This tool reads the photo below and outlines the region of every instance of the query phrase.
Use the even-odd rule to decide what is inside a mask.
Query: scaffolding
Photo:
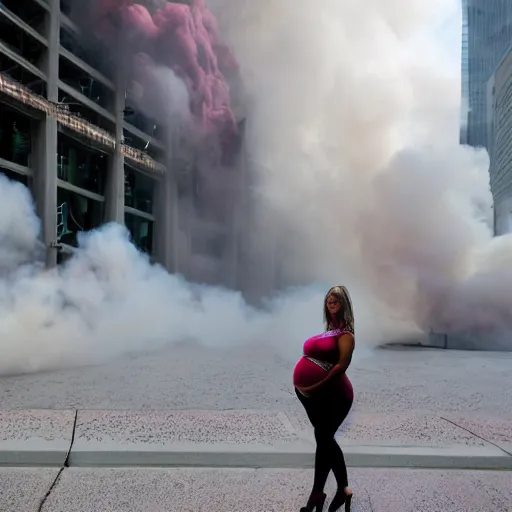
[[[94,142],[112,151],[116,150],[116,141],[113,135],[106,131],[71,113],[68,106],[61,104],[50,102],[41,96],[34,93],[31,90],[0,72],[0,92],[9,96],[26,105],[53,117],[62,125],[85,138]],[[157,162],[144,152],[120,142],[120,149],[125,158],[129,159],[135,164],[142,167],[147,170],[160,174],[165,173],[166,169],[163,165]]]

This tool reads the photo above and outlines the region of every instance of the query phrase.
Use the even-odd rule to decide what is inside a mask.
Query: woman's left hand
[[[301,392],[307,396],[319,388],[324,382],[325,381],[321,381],[320,383],[315,384],[311,386],[306,387],[302,387],[298,388],[300,392]]]
[[[338,364],[332,368],[324,379],[314,385],[302,388],[298,388],[301,392],[309,394],[317,390],[323,386],[328,382],[329,382],[331,378],[343,372],[342,366]]]
[[[339,372],[334,369],[337,367],[334,367],[323,380],[313,385],[303,388],[299,388],[299,390],[305,393],[311,393],[323,387],[328,381]]]

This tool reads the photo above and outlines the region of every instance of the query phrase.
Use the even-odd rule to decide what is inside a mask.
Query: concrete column
[[[154,208],[155,216],[155,222],[153,234],[154,239],[153,242],[155,260],[171,272],[177,272],[177,245],[178,225],[177,190],[175,181],[172,171],[172,163],[167,164],[167,171],[155,188]]]
[[[179,164],[176,164],[172,169],[174,176],[179,175],[180,182],[177,186],[177,190],[176,194],[177,200],[176,208],[175,208],[177,220],[175,225],[176,233],[175,239],[177,260],[174,271],[180,273],[188,279],[192,279],[192,234],[195,227],[194,222],[195,222],[193,198],[194,177],[192,168],[188,165],[186,159],[180,159]],[[188,168],[185,172],[184,167]]]
[[[116,222],[124,224],[125,188],[124,156],[121,151],[121,143],[123,140],[123,126],[125,102],[125,78],[121,64],[119,65],[116,75],[116,87],[114,103],[115,122],[115,133],[116,147],[114,153],[109,156],[109,167],[106,181],[105,198],[105,222]]]
[[[34,171],[34,193],[37,212],[42,221],[42,238],[47,248],[46,257],[46,263],[48,267],[56,266],[57,252],[55,245],[57,238],[57,122],[55,118],[47,115],[43,120],[34,121],[32,127],[32,141],[34,156],[32,160]],[[60,34],[60,0],[50,0],[46,26],[46,35],[48,42],[48,48],[41,63],[41,68],[47,76],[47,100],[54,102],[58,102],[59,58]]]
[[[42,221],[42,239],[46,247],[46,263],[49,268],[55,266],[57,261],[57,250],[55,246],[57,239],[57,124],[54,118],[47,116],[42,120],[33,121],[32,130],[32,140],[34,183],[33,187],[37,213]]]
[[[48,48],[43,63],[43,70],[47,75],[47,100],[54,102],[58,102],[59,59],[60,35],[60,0],[49,0],[49,5],[50,9],[46,25],[46,36],[48,40]]]
[[[241,125],[241,131],[242,142],[235,171],[236,173],[236,187],[234,193],[234,202],[235,206],[232,218],[230,249],[230,268],[227,283],[231,288],[239,290],[243,289],[243,283],[242,272],[244,272],[241,252],[248,227],[248,197],[249,183],[247,177],[247,156],[245,140],[244,125]]]
[[[227,241],[222,260],[222,273],[223,285],[232,289],[236,289],[238,284],[237,274],[238,276],[238,238],[240,230],[241,212],[241,205],[240,196],[241,190],[240,171],[237,166],[235,169],[230,169],[229,172],[237,173],[233,177],[232,183],[226,187],[226,193],[231,203],[231,210],[228,223],[225,228],[225,233]]]

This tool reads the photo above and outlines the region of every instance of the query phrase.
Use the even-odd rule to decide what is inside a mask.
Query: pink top
[[[332,331],[327,331],[309,338],[304,342],[303,352],[304,356],[312,357],[336,365],[339,359],[338,338],[344,333],[349,331],[342,329],[337,329]]]
[[[305,341],[303,349],[304,356],[298,361],[294,369],[293,378],[294,386],[299,388],[312,386],[325,378],[328,371],[309,359],[308,357],[334,365],[338,364],[339,358],[338,339],[344,333],[349,331],[345,329],[336,329],[336,330],[324,332],[309,338]],[[340,388],[348,398],[353,399],[353,390],[352,385],[345,373],[333,378],[338,381]]]

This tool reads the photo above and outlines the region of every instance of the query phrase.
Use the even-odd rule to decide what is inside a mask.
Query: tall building
[[[1,0],[0,5],[0,172],[23,183],[31,190],[42,225],[42,239],[47,248],[47,265],[52,266],[66,259],[77,245],[77,234],[97,227],[106,222],[115,221],[126,225],[136,246],[167,268],[199,281],[237,287],[237,269],[243,231],[239,221],[246,196],[243,192],[244,150],[240,149],[231,170],[230,188],[221,191],[225,206],[223,213],[215,218],[208,206],[213,195],[196,174],[192,156],[179,154],[178,148],[168,146],[167,129],[137,110],[120,69],[106,57],[110,54],[99,40],[84,47],[79,27],[69,16],[68,2],[64,0]],[[243,113],[236,120],[243,129]],[[215,184],[216,176],[209,176]]]
[[[467,112],[467,118],[463,119],[460,136],[461,143],[476,147],[487,147],[488,129],[488,115],[486,111],[488,81],[512,41],[512,0],[462,0],[462,67],[461,71],[462,79],[462,95],[464,111]]]
[[[490,173],[490,183],[494,201],[494,213],[495,235],[501,235],[512,232],[512,44],[508,51],[498,65],[488,84],[489,124],[489,153],[491,158]]]

